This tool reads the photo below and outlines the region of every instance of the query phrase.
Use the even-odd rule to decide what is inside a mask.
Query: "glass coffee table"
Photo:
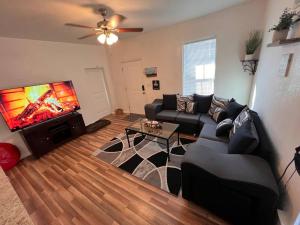
[[[170,139],[177,131],[177,140],[179,145],[179,134],[178,127],[179,129],[179,124],[169,123],[165,122],[159,123],[161,126],[161,128],[152,128],[145,126],[145,124],[141,121],[137,121],[125,129],[126,134],[129,147],[130,147],[129,133],[132,131],[145,135],[150,136],[157,138],[156,140],[154,139],[145,139],[147,140],[159,143],[160,144],[165,145],[167,148],[168,159],[170,159],[169,155],[170,151]],[[161,139],[165,141],[165,143],[163,143],[159,141]]]

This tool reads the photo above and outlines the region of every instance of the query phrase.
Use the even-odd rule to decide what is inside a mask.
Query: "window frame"
[[[184,75],[184,61],[185,57],[184,53],[184,46],[190,44],[196,43],[198,42],[211,40],[215,39],[216,44],[215,61],[215,73],[214,80],[215,81],[216,79],[217,63],[217,52],[218,40],[216,35],[212,35],[212,36],[207,37],[190,41],[184,42],[182,43],[181,48],[181,53],[182,51],[181,57],[182,55],[181,62],[181,93],[183,96]],[[216,87],[215,86],[215,82],[214,83],[214,87]],[[215,93],[215,89],[216,88],[214,88],[214,91]]]

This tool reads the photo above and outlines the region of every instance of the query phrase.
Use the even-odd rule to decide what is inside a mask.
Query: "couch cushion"
[[[167,121],[174,122],[176,118],[179,113],[180,112],[178,112],[175,110],[163,110],[157,114],[156,119],[158,120]]]
[[[226,108],[225,111],[228,117],[229,118],[233,120],[237,119],[236,118],[240,113],[246,106],[247,105],[241,105],[235,101],[231,101]]]
[[[196,149],[200,151],[202,150],[211,151],[216,153],[227,154],[228,152],[228,145],[227,143],[210,140],[202,138],[200,138],[195,142],[193,143],[188,145],[187,147],[187,151],[194,149]]]
[[[168,110],[176,110],[177,108],[177,99],[176,94],[171,94],[173,95],[163,95],[163,109]]]
[[[197,112],[202,113],[207,113],[210,107],[212,100],[213,95],[202,95],[194,94],[194,100],[197,104]]]
[[[209,124],[216,125],[217,123],[207,114],[201,114],[200,119],[200,121],[204,124]]]
[[[184,123],[193,124],[199,124],[200,113],[196,114],[193,114],[181,112],[177,115],[176,121],[180,123]]]
[[[219,141],[227,143],[229,142],[229,138],[225,136],[219,136],[221,137],[216,136],[216,131],[217,125],[215,124],[216,125],[208,124],[204,124],[204,125],[201,131],[200,136],[202,138],[208,139],[210,140]]]
[[[258,145],[259,143],[259,138],[254,124],[252,120],[248,120],[242,124],[242,126],[237,129],[235,133],[230,139],[228,151],[231,154],[248,154],[254,151]]]

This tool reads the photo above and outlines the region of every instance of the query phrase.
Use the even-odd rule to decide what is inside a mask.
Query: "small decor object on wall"
[[[289,31],[288,36],[287,38],[289,39],[300,38],[300,8],[298,4],[298,9],[297,9],[298,11],[296,15],[295,15],[293,19],[293,23],[290,28]],[[300,0],[299,1],[300,3]]]
[[[157,67],[148,67],[150,68],[146,68],[145,67],[144,72],[147,77],[156,77],[157,75]]]
[[[286,8],[283,12],[283,13],[280,17],[279,23],[278,24],[273,26],[269,31],[274,31],[273,38],[272,42],[274,43],[275,42],[288,39],[287,38],[290,27],[293,25],[293,18],[298,14],[294,11],[289,10],[291,9]]]
[[[153,90],[160,90],[160,81],[158,80],[153,80],[152,83]]]
[[[291,54],[283,54],[281,60],[279,68],[279,72],[280,76],[286,77],[288,76],[292,61],[293,57],[293,54],[289,53]]]
[[[249,75],[255,75],[257,69],[258,61],[257,59],[252,59],[254,60],[241,60],[244,72],[249,72]]]
[[[245,50],[246,50],[245,60],[254,60],[256,51],[260,46],[262,42],[262,32],[257,30],[252,32],[251,32],[247,41],[246,42]]]

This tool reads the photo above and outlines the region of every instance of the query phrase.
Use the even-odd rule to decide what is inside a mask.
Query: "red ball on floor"
[[[15,146],[11,144],[7,143],[0,143],[0,165],[2,168],[2,169],[6,171],[14,167],[18,162],[20,158],[20,153],[19,149]]]

